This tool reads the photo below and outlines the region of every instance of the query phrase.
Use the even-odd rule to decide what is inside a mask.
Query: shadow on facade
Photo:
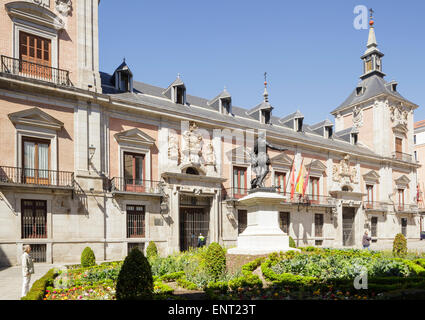
[[[12,266],[12,265],[11,261],[10,261],[5,253],[0,246],[0,271]]]

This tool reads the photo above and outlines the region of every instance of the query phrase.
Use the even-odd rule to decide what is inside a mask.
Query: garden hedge
[[[28,292],[26,296],[22,297],[21,300],[43,300],[45,293],[45,291],[47,287],[52,285],[54,280],[57,275],[57,274],[54,269],[50,269],[43,277],[35,281],[29,292]]]
[[[208,274],[216,280],[225,272],[226,268],[226,258],[224,250],[218,243],[214,242],[209,245],[206,253],[205,262],[206,270]]]

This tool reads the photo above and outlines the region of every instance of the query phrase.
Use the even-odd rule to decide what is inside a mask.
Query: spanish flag
[[[300,193],[301,195],[303,192],[304,176],[305,176],[303,164],[304,159],[303,157],[301,164],[297,179],[296,192]]]

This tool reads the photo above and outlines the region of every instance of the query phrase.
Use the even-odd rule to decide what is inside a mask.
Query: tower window
[[[269,110],[263,110],[262,112],[263,120],[265,124],[269,124],[270,122],[271,114]]]
[[[356,133],[352,133],[351,136],[351,143],[355,145],[357,144],[358,140],[358,134]]]
[[[228,100],[222,100],[222,110],[223,114],[230,114],[231,110],[230,112],[230,101]]]

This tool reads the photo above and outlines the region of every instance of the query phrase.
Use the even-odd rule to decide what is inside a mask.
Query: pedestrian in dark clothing
[[[362,242],[363,248],[364,249],[370,250],[370,245],[371,237],[369,236],[367,231],[366,230],[363,236]]]

